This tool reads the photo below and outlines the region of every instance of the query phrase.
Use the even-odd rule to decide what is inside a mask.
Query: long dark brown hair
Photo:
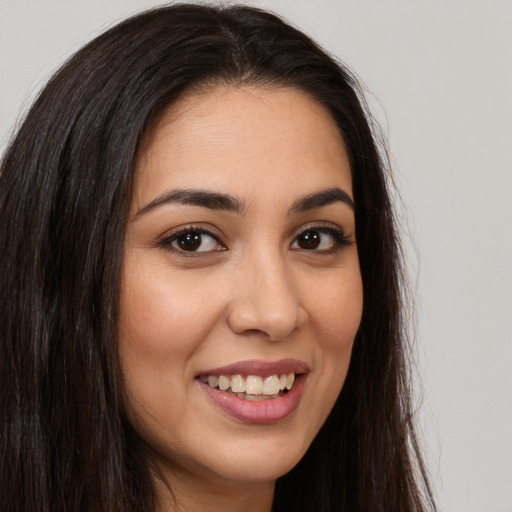
[[[370,122],[358,83],[348,71],[303,34],[272,14],[244,6],[218,7],[179,4],[147,11],[115,26],[80,50],[58,71],[38,97],[2,159],[0,179],[0,425],[0,509],[5,512],[66,511],[131,512],[155,509],[149,466],[121,409],[122,383],[117,361],[116,326],[123,239],[138,144],[153,119],[186,91],[223,84],[293,87],[306,92],[330,110],[344,138],[351,164],[358,249],[364,289],[364,310],[346,382],[330,416],[301,462],[276,483],[274,511],[338,511],[405,512],[435,510],[432,495],[414,431],[408,372],[408,345],[405,331],[401,259],[389,191],[386,159]]]

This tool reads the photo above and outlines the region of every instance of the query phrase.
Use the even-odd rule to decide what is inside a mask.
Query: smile
[[[209,399],[219,410],[235,419],[244,423],[257,424],[269,424],[281,421],[291,415],[299,405],[309,373],[309,369],[305,363],[292,359],[287,359],[274,362],[270,362],[254,360],[240,362],[214,369],[206,370],[197,375],[197,381],[201,389]]]
[[[245,376],[239,375],[228,376],[224,375],[219,376],[215,375],[202,376],[201,381],[207,383],[210,387],[229,392],[243,399],[257,401],[277,398],[292,389],[295,378],[295,373],[291,372],[279,375],[275,374],[263,377],[258,375],[249,375]]]

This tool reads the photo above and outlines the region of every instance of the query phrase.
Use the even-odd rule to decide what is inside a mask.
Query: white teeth
[[[219,378],[219,384],[218,382],[219,388],[219,389],[223,390],[223,391],[228,389],[230,387],[231,383],[230,379],[222,375]]]
[[[280,380],[278,376],[277,375],[274,375],[267,377],[264,379],[262,391],[264,395],[273,395],[279,393],[280,389]]]
[[[241,375],[236,375],[231,378],[231,391],[234,393],[242,393],[246,391],[246,386],[243,380]]]
[[[215,376],[211,375],[213,376],[208,376],[207,380],[208,384],[212,387],[217,387],[219,384],[219,377]]]
[[[288,373],[286,377],[286,389],[290,390],[292,388],[295,378],[295,374],[293,373]]]
[[[244,393],[238,393],[237,396],[244,399],[252,401],[262,401],[264,400],[278,398],[279,396],[278,394],[270,395],[263,395],[265,394],[257,395],[252,395]]]
[[[252,401],[258,401],[265,400],[267,397],[264,395],[255,395],[245,394],[243,397],[244,399]]]
[[[249,375],[246,379],[246,393],[253,395],[259,395],[263,393],[263,386],[262,377],[258,376]]]
[[[291,373],[279,375],[275,374],[264,377],[253,375],[249,375],[245,377],[241,375],[226,376],[222,375],[218,376],[212,375],[202,377],[203,382],[207,382],[212,387],[225,391],[230,389],[232,393],[237,394],[239,397],[254,400],[278,397],[280,392],[292,389],[295,379],[295,375],[292,371]]]

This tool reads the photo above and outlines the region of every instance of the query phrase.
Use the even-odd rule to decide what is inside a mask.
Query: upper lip
[[[289,358],[274,361],[256,360],[249,360],[241,361],[199,372],[197,376],[204,375],[213,375],[217,376],[224,375],[246,375],[265,376],[277,374],[295,373],[296,374],[307,373],[309,370],[306,363],[299,360]]]

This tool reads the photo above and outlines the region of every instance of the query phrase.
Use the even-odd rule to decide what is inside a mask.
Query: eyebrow
[[[138,210],[134,217],[136,218],[153,209],[166,204],[178,203],[181,204],[199,206],[214,210],[220,210],[238,213],[242,213],[244,209],[243,202],[237,198],[229,195],[204,190],[186,189],[181,190],[173,190],[166,192]]]
[[[134,217],[135,219],[151,210],[164,205],[176,203],[204,207],[209,209],[227,211],[242,214],[245,209],[245,205],[243,201],[233,196],[227,194],[204,190],[196,189],[181,189],[168,191],[153,200],[138,210]],[[346,192],[339,188],[332,188],[307,195],[298,199],[289,210],[289,214],[299,213],[313,209],[323,207],[336,202],[341,202],[347,205],[353,210],[356,208],[354,202]]]
[[[339,188],[332,188],[310,194],[298,199],[292,206],[290,210],[290,214],[298,213],[317,208],[323,207],[336,202],[341,202],[346,204],[353,210],[355,210],[355,204],[351,197],[346,192]]]

